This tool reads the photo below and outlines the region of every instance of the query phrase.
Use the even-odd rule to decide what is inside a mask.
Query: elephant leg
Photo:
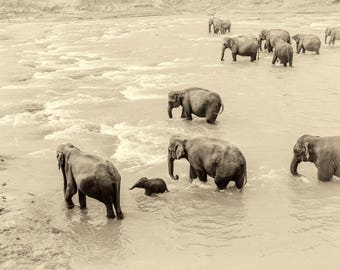
[[[107,213],[107,218],[115,218],[115,215],[113,211],[112,202],[110,200],[106,200],[105,205]]]
[[[203,182],[207,182],[207,174],[204,170],[201,170],[197,171],[197,173],[199,180]]]
[[[116,183],[114,186],[113,197],[113,203],[116,211],[117,217],[117,219],[123,219],[124,217],[123,213],[121,209],[120,202],[120,183]]]
[[[330,181],[335,172],[334,168],[330,160],[327,159],[320,162],[318,168],[318,179],[321,181]]]
[[[226,189],[227,186],[229,182],[229,180],[227,180],[223,177],[217,176],[215,178],[215,183],[218,189],[221,190]]]
[[[304,52],[306,51],[304,47],[302,45],[302,53],[306,53]]]
[[[233,52],[232,51],[232,55],[233,61],[236,61],[237,57],[237,53]]]
[[[65,194],[65,201],[67,205],[68,209],[72,209],[74,206],[74,204],[72,200],[73,195],[77,193],[77,187],[76,183],[71,174],[70,171],[66,174],[67,178],[67,182]]]
[[[80,207],[80,209],[86,209],[86,195],[79,189],[78,188],[78,192]]]
[[[276,53],[274,53],[272,61],[272,63],[274,66],[276,62],[278,57],[277,57]]]
[[[185,112],[183,107],[182,109],[181,118],[186,118]]]
[[[257,61],[256,60],[256,53],[252,55],[251,56],[251,62]]]
[[[319,54],[319,49],[318,49],[315,51],[318,56]]]
[[[218,113],[219,110],[213,107],[211,108],[209,108],[206,113],[206,119],[207,123],[212,124],[214,124],[216,120]]]
[[[190,174],[190,179],[192,180],[197,178],[197,174],[194,168],[190,165],[190,171],[189,176]]]

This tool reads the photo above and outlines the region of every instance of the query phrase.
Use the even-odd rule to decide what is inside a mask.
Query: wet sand
[[[306,177],[296,178],[289,175],[289,165],[295,141],[301,134],[338,135],[339,123],[340,57],[340,42],[334,46],[322,45],[320,56],[310,53],[294,55],[293,69],[270,65],[272,56],[262,51],[259,62],[251,63],[248,58],[239,57],[236,63],[231,62],[230,51],[226,51],[225,62],[219,62],[222,36],[208,35],[207,16],[180,15],[172,16],[134,18],[133,25],[128,18],[91,20],[1,22],[0,35],[0,130],[2,139],[0,169],[0,265],[2,269],[106,269],[110,266],[116,269],[191,269],[231,267],[238,269],[301,269],[336,268],[339,249],[340,187],[338,178],[329,183],[319,183],[316,178],[316,170],[312,164],[301,164],[299,169]],[[62,178],[57,166],[55,150],[58,143],[69,141],[83,150],[112,160],[122,175],[122,206],[125,216],[124,221],[106,220],[104,206],[89,198],[87,211],[80,212],[76,195],[76,208],[67,210],[63,201]],[[172,181],[167,174],[166,160],[168,137],[179,133],[189,136],[200,135],[222,138],[235,143],[246,156],[248,168],[248,185],[241,194],[231,185],[226,191],[218,192],[212,180],[205,184],[188,181],[188,162],[175,161],[175,171],[180,177],[180,181]],[[323,40],[324,28],[331,24],[340,24],[338,14],[276,14],[264,16],[237,14],[231,16],[233,34],[249,33],[258,34],[262,28],[285,28],[292,34],[303,32],[316,34]],[[168,91],[197,86],[219,92],[226,108],[214,126],[196,118],[191,122],[179,119],[180,110],[174,110],[174,119],[168,121],[166,111]],[[128,191],[129,187],[142,176],[164,178],[168,185],[169,193],[149,198],[140,190]]]

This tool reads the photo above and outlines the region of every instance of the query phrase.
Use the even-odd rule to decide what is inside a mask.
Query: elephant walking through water
[[[314,163],[318,170],[318,179],[321,181],[330,181],[333,175],[340,177],[340,136],[320,137],[318,136],[304,135],[299,138],[294,146],[293,150],[294,154],[290,167],[290,172],[294,175],[299,175],[297,171],[298,166],[300,162],[310,162]]]
[[[329,28],[326,28],[325,31],[325,44],[327,44],[327,40],[328,36],[330,36],[329,43],[329,45],[333,44],[333,45],[335,44],[335,40],[340,40],[340,27],[333,27]]]
[[[272,63],[274,66],[278,58],[280,61],[284,66],[285,67],[286,67],[288,63],[290,67],[292,67],[293,61],[293,50],[292,46],[283,40],[279,39],[275,40],[274,54],[273,55]]]
[[[118,171],[110,161],[101,158],[81,151],[73,145],[69,143],[58,145],[57,150],[57,158],[59,168],[62,172],[64,183],[64,191],[65,201],[69,209],[73,208],[74,204],[71,197],[78,192],[80,206],[81,210],[86,208],[86,196],[92,197],[105,204],[108,218],[115,218],[112,205],[114,205],[118,219],[123,219],[124,216],[120,204],[120,193],[121,177]]]
[[[320,49],[321,45],[321,41],[320,38],[312,34],[302,34],[300,33],[295,35],[291,38],[296,41],[296,50],[298,54],[299,54],[302,49],[303,54],[306,51],[313,51],[317,53],[315,54],[319,54]]]
[[[285,30],[279,29],[273,29],[269,30],[263,29],[259,35],[258,40],[260,49],[262,52],[262,41],[264,40],[266,41],[265,46],[270,54],[270,52],[273,52],[273,48],[275,47],[275,40],[277,40],[281,39],[285,41],[289,44],[291,44],[291,41],[289,32]]]
[[[232,56],[233,61],[236,61],[237,55],[244,56],[250,56],[252,62],[257,60],[255,59],[259,59],[259,47],[257,38],[253,35],[237,35],[239,36],[229,37],[225,37],[223,42],[222,47],[221,61],[224,61],[224,57],[225,51],[228,47],[231,50]]]
[[[241,190],[242,190],[247,181],[246,159],[238,148],[232,144],[226,141],[218,139],[201,137],[190,139],[183,138],[179,136],[172,136],[169,141],[168,152],[168,166],[169,174],[173,179],[178,180],[178,175],[174,176],[174,160],[184,158],[190,163],[190,179],[195,179],[198,177],[200,181],[205,182],[207,181],[207,176],[213,177],[216,185],[219,189],[225,189],[230,181],[235,181],[236,187]]]
[[[168,94],[168,115],[170,119],[173,117],[172,113],[172,109],[177,107],[182,106],[182,113],[181,118],[185,118],[188,120],[192,120],[191,114],[194,114],[199,117],[205,117],[207,122],[211,124],[215,123],[217,116],[223,112],[224,108],[223,102],[218,94],[210,91],[206,89],[198,88],[191,88],[180,91],[173,91]]]

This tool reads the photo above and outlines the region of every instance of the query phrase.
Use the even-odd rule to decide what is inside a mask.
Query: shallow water
[[[103,269],[113,265],[118,269],[202,269],[207,267],[218,269],[226,265],[240,269],[285,269],[289,268],[312,269],[323,267],[335,269],[340,249],[340,186],[338,178],[328,183],[317,182],[314,164],[300,164],[299,171],[306,176],[298,178],[290,176],[289,167],[293,145],[301,134],[339,135],[340,43],[329,47],[323,44],[320,56],[309,53],[294,56],[293,69],[270,65],[272,56],[264,52],[260,53],[260,61],[251,64],[248,57],[239,57],[237,62],[232,62],[230,52],[226,50],[225,62],[219,62],[222,36],[208,35],[206,17],[173,16],[126,19],[53,22],[29,22],[21,25],[2,22],[0,52],[2,58],[0,88],[0,130],[3,143],[0,154],[5,154],[4,170],[0,170],[1,195],[6,197],[1,204],[6,209],[0,217],[2,255],[0,261],[4,269],[16,267]],[[55,159],[55,147],[65,141],[71,142],[83,150],[111,159],[122,175],[122,206],[125,216],[123,221],[107,221],[104,206],[96,201],[88,199],[88,210],[80,213],[79,206],[67,211],[63,202],[62,181]],[[179,181],[171,180],[167,174],[166,160],[168,139],[171,134],[200,135],[221,138],[236,144],[244,154],[248,164],[248,183],[242,194],[231,185],[226,191],[218,192],[211,178],[206,184],[188,181],[188,162],[183,160],[175,162],[175,171],[180,177]],[[219,117],[216,125],[210,125],[197,118],[190,122],[179,119],[180,110],[174,110],[174,119],[167,120],[167,92],[193,86],[198,86],[218,92],[224,101],[225,111]],[[323,40],[323,30],[329,23],[340,24],[340,19],[336,14],[325,17],[313,14],[285,15],[264,18],[248,15],[231,17],[233,24],[232,32],[258,34],[262,28],[285,28],[292,34],[298,32],[315,33]],[[152,197],[144,196],[142,190],[127,190],[141,176],[164,178],[169,186],[170,193]],[[29,35],[22,29],[24,25],[31,30]],[[78,204],[77,195],[73,200]]]

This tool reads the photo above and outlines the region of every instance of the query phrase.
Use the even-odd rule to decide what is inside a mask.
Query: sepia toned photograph
[[[205,269],[266,270],[338,270],[340,249],[340,0],[7,0],[0,1],[0,269],[5,270],[93,270],[201,270]]]

